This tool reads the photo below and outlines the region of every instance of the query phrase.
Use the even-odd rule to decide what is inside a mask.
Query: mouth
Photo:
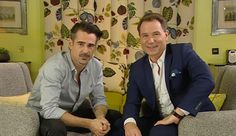
[[[80,54],[79,57],[84,58],[89,58],[91,56],[87,54]]]
[[[151,45],[146,47],[149,49],[153,49],[158,47],[158,45]]]

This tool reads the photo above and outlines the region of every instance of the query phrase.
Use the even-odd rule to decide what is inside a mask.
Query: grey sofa
[[[0,136],[36,136],[38,129],[39,125],[39,121],[37,113],[29,108],[24,107],[23,103],[21,104],[14,102],[16,103],[9,103],[1,99],[0,104]],[[17,96],[24,95],[31,91],[33,85],[31,79],[29,70],[26,64],[22,63],[0,63],[0,96],[3,97]]]
[[[221,111],[208,112],[204,112],[198,113],[196,117],[187,116],[180,122],[179,127],[179,136],[236,136],[236,82],[236,65],[232,66],[228,65],[220,68],[219,73],[217,73],[218,75],[214,92],[225,93],[226,93],[226,100],[222,107]]]
[[[235,87],[236,82],[235,77],[236,79],[236,66],[224,66],[221,70],[217,79],[216,87],[215,88],[215,92],[220,92],[224,90],[224,93],[227,89],[227,98],[223,106],[222,111],[206,112],[199,113],[196,117],[188,116],[181,121],[179,125],[179,136],[236,136],[236,130],[233,128],[236,128],[236,86]],[[26,107],[19,106],[15,106],[0,104],[0,136],[35,136],[38,134],[39,122],[38,117],[36,112]],[[73,133],[69,133],[68,136],[79,136],[80,134]],[[0,96],[7,92],[0,90]],[[1,70],[1,63],[0,65],[0,72]],[[1,79],[1,73],[0,75],[0,81]],[[91,134],[86,134],[89,135]]]

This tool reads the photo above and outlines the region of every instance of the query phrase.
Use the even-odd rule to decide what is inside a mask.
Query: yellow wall
[[[211,36],[211,27],[212,21],[211,23],[212,9],[212,0],[195,0],[196,7],[195,10],[195,18],[194,37],[194,48],[195,50],[200,56],[203,59],[208,63],[219,64],[225,64],[226,62],[226,50],[229,49],[236,49],[236,34],[228,34],[216,36]],[[211,49],[213,48],[219,48],[219,55],[212,55],[211,53]]]
[[[0,47],[5,47],[10,51],[11,61],[32,61],[31,68],[31,72],[33,81],[37,75],[38,70],[43,62],[44,58],[44,34],[43,1],[37,0],[27,0],[28,31],[28,35],[22,35],[10,33],[0,33]],[[211,26],[212,0],[196,0],[195,2],[196,6],[195,11],[195,18],[194,41],[194,48],[199,55],[208,63],[222,64],[226,62],[226,52],[225,54],[226,49],[236,49],[236,34],[232,34],[216,36],[211,36]],[[220,55],[211,55],[211,49],[216,47],[220,49]],[[18,46],[24,46],[24,53],[18,53]]]
[[[43,48],[44,48],[43,44],[44,38],[43,36],[44,32],[43,33],[44,28],[43,23],[44,23],[43,16],[43,1],[39,0],[26,0],[27,2],[27,16],[28,34],[26,35],[22,35],[14,33],[0,33],[0,47],[3,47],[9,50],[11,59],[11,61],[31,61],[31,71],[32,79],[34,80],[37,75],[39,67],[40,67],[42,62],[44,59],[44,52]],[[19,46],[23,46],[24,47],[24,51],[25,52],[21,53],[18,51]]]

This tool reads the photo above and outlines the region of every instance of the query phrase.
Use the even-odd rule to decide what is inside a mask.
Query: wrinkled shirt
[[[98,105],[107,105],[106,100],[104,93],[103,79],[102,66],[100,62],[96,58],[92,58],[87,65],[80,74],[80,82],[81,86],[80,87],[76,79],[77,72],[73,63],[72,62],[71,57],[69,52],[60,52],[47,60],[40,70],[37,78],[35,81],[32,93],[28,101],[27,106],[31,107],[35,109],[39,112],[41,116],[47,119],[59,119],[66,111],[70,112],[71,111],[75,111],[85,99],[89,96],[92,106],[94,107]],[[77,102],[75,101],[79,93],[79,98]]]

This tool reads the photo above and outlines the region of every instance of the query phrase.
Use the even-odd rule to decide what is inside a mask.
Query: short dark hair
[[[155,20],[159,21],[161,25],[163,30],[166,31],[167,31],[167,22],[163,16],[161,14],[157,13],[146,13],[140,20],[138,25],[137,28],[137,29],[140,35],[140,27],[143,22],[147,21],[151,21]]]
[[[80,30],[86,32],[89,34],[91,34],[91,33],[96,35],[98,41],[101,37],[102,36],[102,32],[97,26],[90,22],[88,22],[82,21],[84,22],[80,22],[75,24],[74,25],[71,30],[70,37],[73,41],[75,39],[75,35],[79,29]]]

